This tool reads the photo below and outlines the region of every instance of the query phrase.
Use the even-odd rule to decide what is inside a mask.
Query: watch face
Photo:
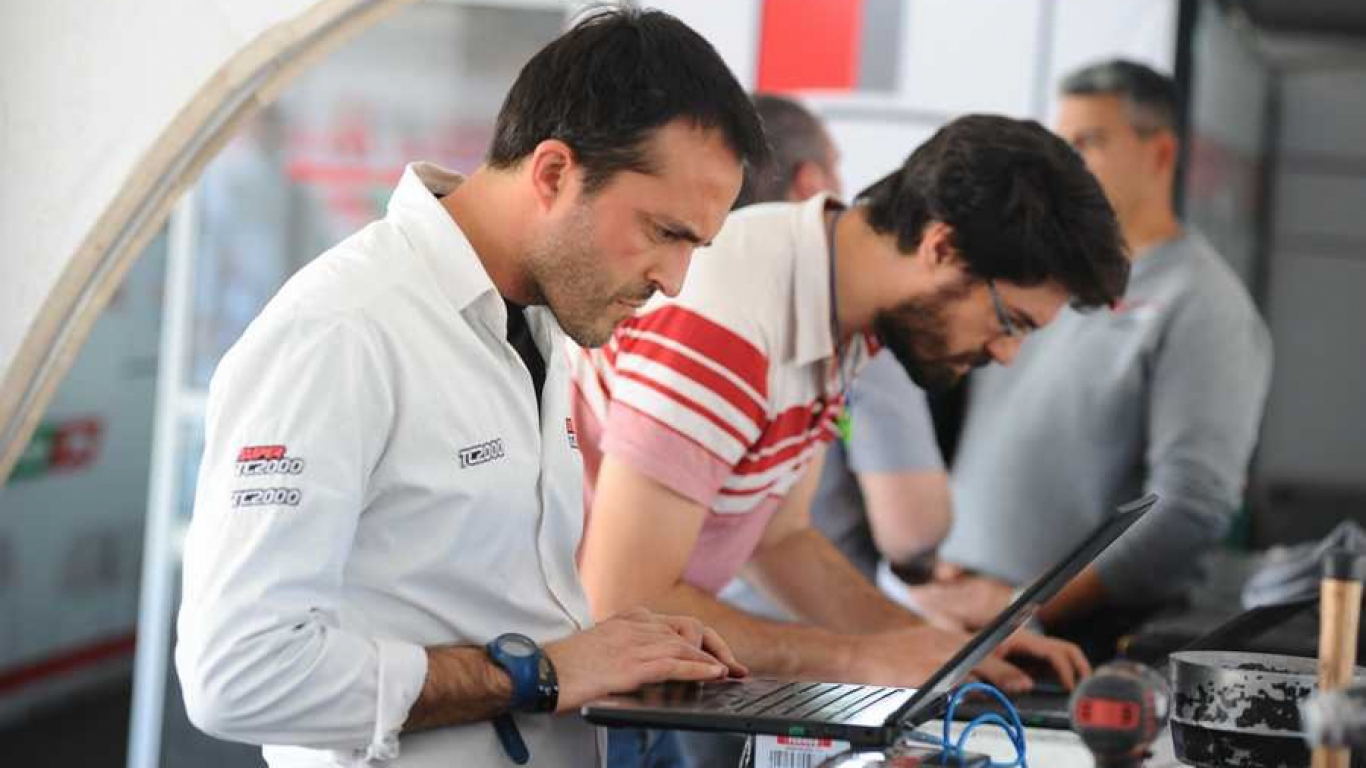
[[[538,648],[532,640],[524,635],[511,633],[500,636],[496,641],[500,651],[514,657],[528,657],[533,655],[537,652]]]

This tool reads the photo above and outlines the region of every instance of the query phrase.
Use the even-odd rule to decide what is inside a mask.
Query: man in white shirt
[[[634,610],[594,625],[573,559],[582,533],[582,464],[567,399],[564,337],[595,347],[656,291],[677,295],[693,249],[716,234],[740,187],[743,163],[763,160],[767,148],[749,100],[709,44],[667,14],[616,9],[596,13],[532,57],[506,99],[487,161],[467,179],[423,162],[408,166],[384,217],[318,258],[287,283],[223,360],[210,386],[204,459],[188,538],[176,660],[190,717],[197,726],[222,738],[262,744],[271,767],[361,765],[424,766],[534,764],[580,766],[594,762],[598,748],[593,731],[572,713],[587,699],[663,679],[706,679],[745,672],[716,634],[695,621]]]

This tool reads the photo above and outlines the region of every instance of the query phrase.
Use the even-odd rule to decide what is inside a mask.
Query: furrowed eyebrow
[[[650,223],[667,231],[672,236],[688,241],[698,247],[706,247],[711,245],[711,241],[703,238],[686,225],[669,218],[646,213],[640,214]]]

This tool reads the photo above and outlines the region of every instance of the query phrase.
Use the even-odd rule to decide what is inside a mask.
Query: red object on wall
[[[763,0],[757,88],[762,91],[781,91],[801,89],[854,89],[858,80],[858,56],[863,14],[863,0]]]
[[[54,470],[68,471],[86,467],[95,461],[99,453],[103,428],[101,421],[97,418],[83,418],[69,421],[59,424],[53,439],[49,467]]]

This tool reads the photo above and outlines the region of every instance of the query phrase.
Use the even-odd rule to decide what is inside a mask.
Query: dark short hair
[[[812,162],[824,167],[828,161],[829,141],[827,134],[819,119],[798,102],[781,96],[760,93],[754,96],[753,101],[772,149],[770,161],[762,166],[752,165],[747,169],[740,195],[735,204],[736,208],[755,203],[787,200],[789,190],[802,163]]]
[[[1179,93],[1173,79],[1143,64],[1123,59],[1113,59],[1086,66],[1068,75],[1062,82],[1061,90],[1064,96],[1084,96],[1109,95],[1118,97],[1125,107],[1132,127],[1141,135],[1164,129],[1178,134],[1179,110]]]
[[[689,27],[665,12],[624,7],[603,7],[592,10],[570,30],[543,48],[523,67],[500,109],[487,162],[492,168],[514,167],[542,141],[556,138],[569,146],[585,169],[585,191],[591,193],[601,188],[615,173],[626,170],[649,173],[655,170],[645,144],[657,129],[681,117],[701,128],[718,128],[742,165],[766,162],[769,148],[749,97],[711,45]]]
[[[1129,263],[1119,226],[1101,187],[1080,158],[1067,144],[1036,122],[989,115],[967,115],[944,126],[910,155],[901,168],[865,189],[855,201],[866,207],[869,223],[877,233],[895,235],[899,251],[910,253],[919,245],[926,224],[937,220],[952,227],[952,242],[971,275],[981,279],[1003,280],[1030,287],[1056,280],[1072,297],[1074,307],[1087,308],[1112,304],[1122,296],[1128,281]]]

